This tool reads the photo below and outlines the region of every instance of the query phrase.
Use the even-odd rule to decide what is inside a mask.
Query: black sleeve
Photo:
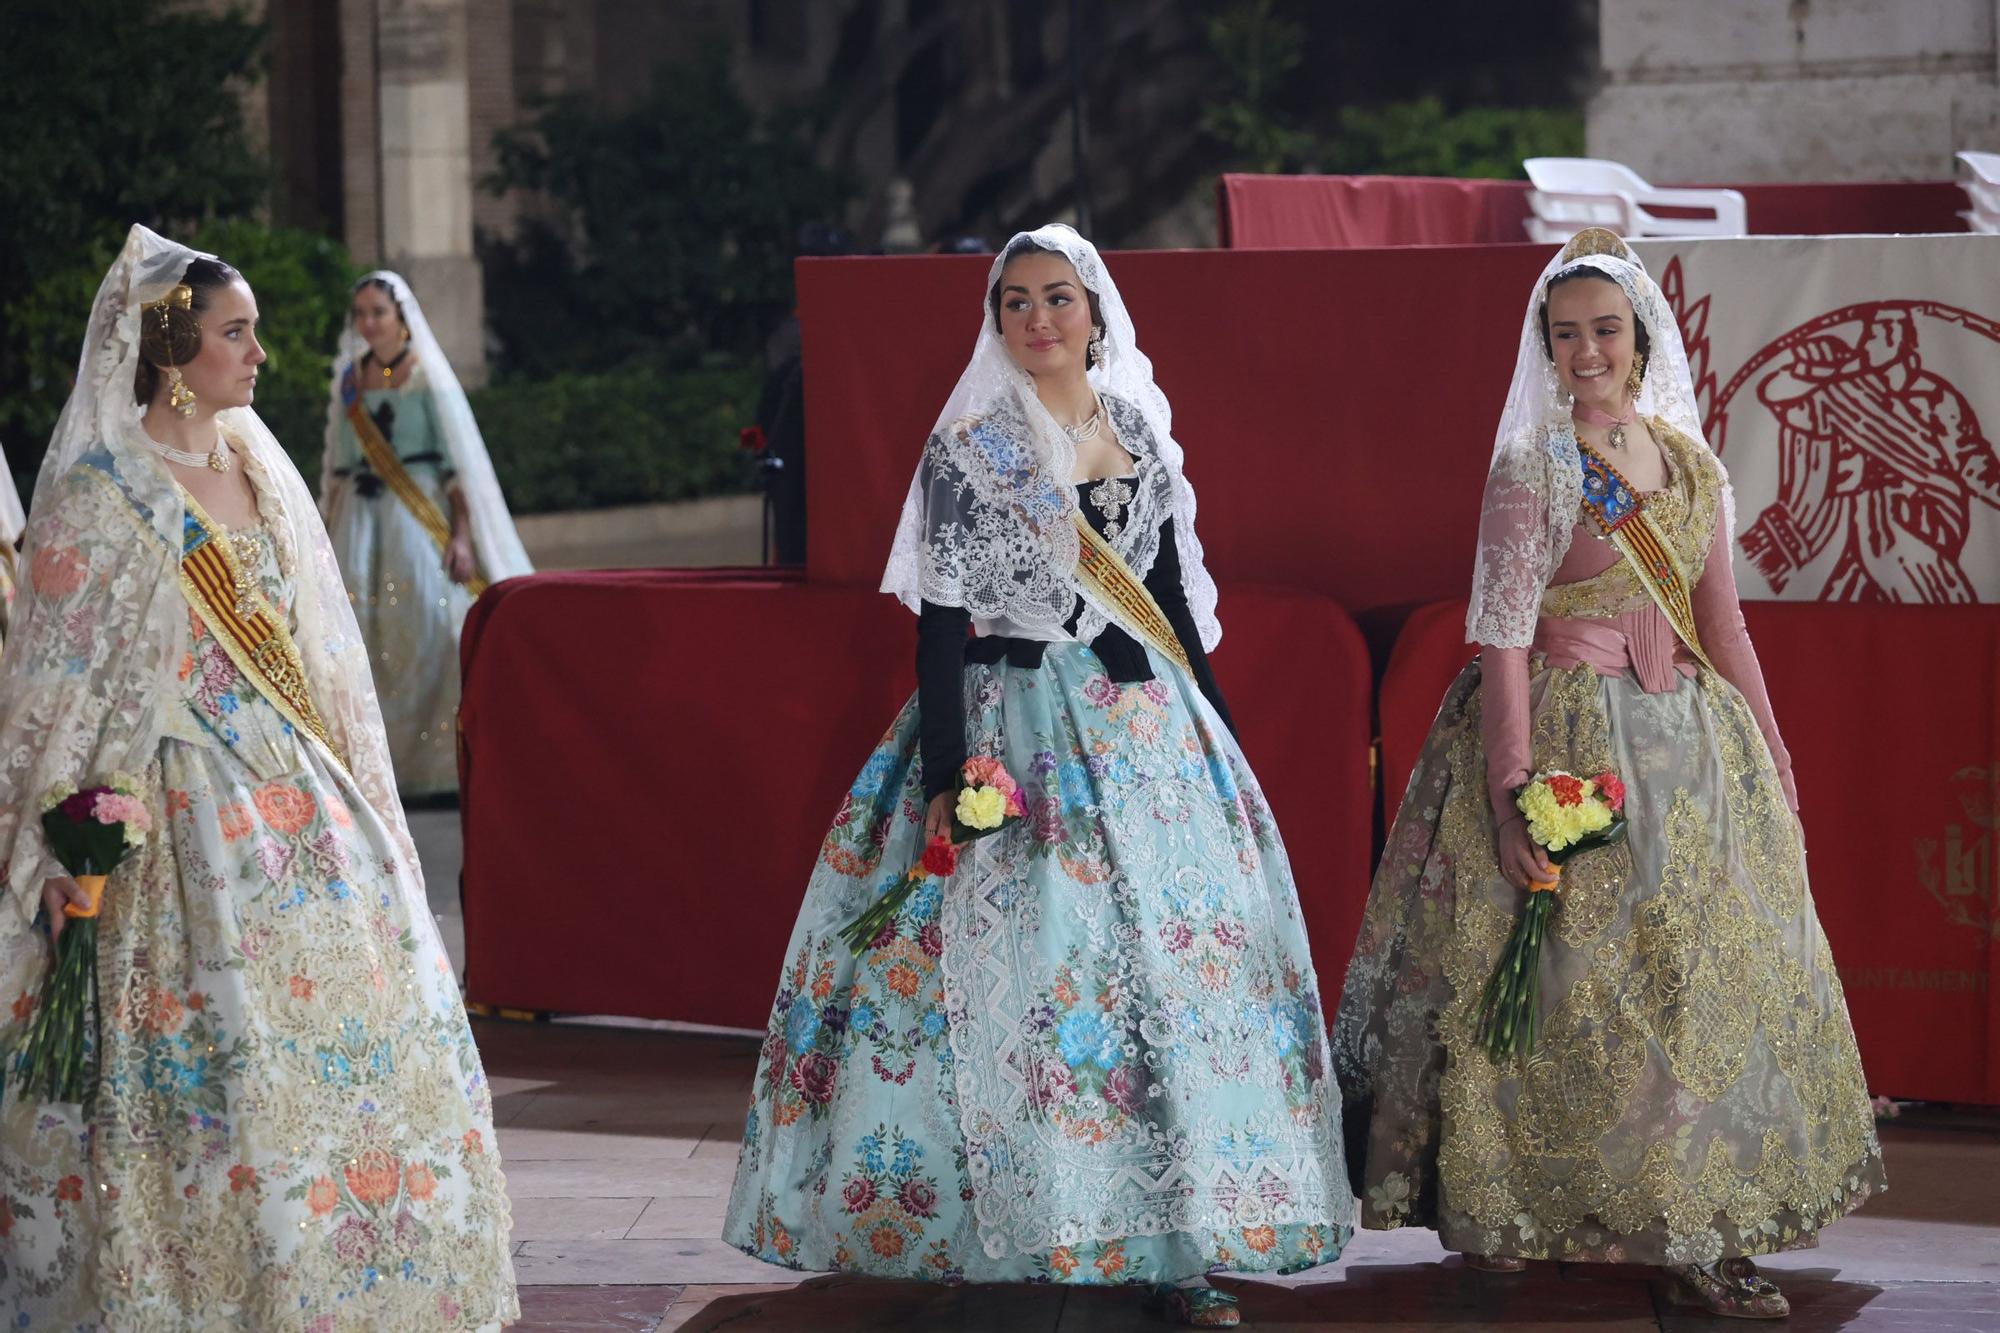
[[[919,615],[916,660],[918,691],[920,747],[926,801],[955,788],[958,774],[966,759],[963,676],[966,645],[971,616],[964,608],[943,606],[924,601]]]
[[[1170,517],[1162,525],[1158,552],[1144,583],[1171,625],[1187,657],[1199,688],[1234,737],[1236,728],[1207,658],[1185,594],[1173,522]]]

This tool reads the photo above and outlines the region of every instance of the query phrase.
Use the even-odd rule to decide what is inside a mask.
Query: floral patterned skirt
[[[519,1316],[508,1246],[509,1216],[492,1126],[491,1097],[451,972],[422,895],[384,825],[321,752],[293,739],[293,771],[263,778],[214,737],[163,740],[155,774],[164,825],[108,885],[98,941],[103,1027],[100,1092],[89,1119],[76,1104],[38,1104],[11,1080],[0,1103],[0,1306],[8,1328],[159,1330],[250,1328],[277,1333],[433,1333],[490,1327]],[[17,1025],[39,987],[47,944],[40,932],[10,926],[0,976]],[[230,717],[233,737],[275,733],[267,702],[245,690]]]
[[[460,695],[459,636],[472,599],[464,587],[450,581],[437,545],[395,494],[384,487],[368,498],[351,491],[344,496],[329,534],[369,657],[399,790],[405,798],[457,792],[457,726]],[[452,510],[433,466],[412,464],[410,474],[446,515]]]
[[[1339,1145],[1339,1091],[1330,1075],[1319,993],[1284,848],[1241,752],[1186,674],[1155,654],[1153,682],[1117,685],[1083,645],[1051,644],[1040,667],[968,666],[964,674],[969,753],[999,756],[1022,785],[1028,818],[974,845],[949,880],[933,880],[858,958],[836,933],[921,855],[923,801],[916,702],[906,707],[858,776],[822,846],[789,947],[758,1070],[724,1238],[756,1257],[794,1268],[949,1281],[1172,1282],[1215,1269],[1288,1272],[1337,1258],[1353,1212]]]
[[[1659,695],[1585,667],[1536,670],[1531,687],[1534,768],[1619,773],[1628,787],[1626,841],[1567,862],[1552,935],[1543,943],[1539,1037],[1532,1058],[1495,1063],[1474,1038],[1479,997],[1519,911],[1521,894],[1499,876],[1480,734],[1479,665],[1471,665],[1448,693],[1414,772],[1375,879],[1333,1036],[1347,1105],[1348,1144],[1366,1227],[1435,1227],[1447,1247],[1473,1253],[1649,1264],[1697,1262],[1809,1246],[1818,1230],[1885,1186],[1872,1112],[1839,980],[1808,891],[1800,833],[1750,709],[1733,688],[1707,670]]]

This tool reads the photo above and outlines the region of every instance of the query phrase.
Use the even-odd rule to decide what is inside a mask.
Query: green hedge
[[[258,336],[269,358],[261,371],[255,407],[309,481],[316,486],[323,441],[330,370],[355,271],[342,245],[314,233],[270,226],[253,220],[214,221],[176,239],[219,256],[241,271],[257,299],[260,321]],[[39,276],[25,292],[4,307],[9,336],[18,344],[27,375],[18,391],[0,392],[0,419],[8,422],[7,459],[24,486],[31,480],[70,388],[94,293],[126,236],[122,228],[109,228],[79,242],[73,262]]]
[[[470,394],[471,404],[512,512],[524,514],[661,502],[751,491],[756,481],[754,462],[738,446],[738,431],[753,421],[760,380],[755,368],[735,366],[669,373],[640,368],[496,384]]]

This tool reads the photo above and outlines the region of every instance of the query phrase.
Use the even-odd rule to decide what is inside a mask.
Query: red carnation
[[[958,853],[956,845],[946,838],[938,837],[930,840],[922,855],[922,865],[927,874],[946,878],[955,872]]]
[[[1546,779],[1547,786],[1559,805],[1566,806],[1579,805],[1583,799],[1583,786],[1582,781],[1569,774],[1557,774]]]
[[[1608,771],[1596,776],[1593,781],[1599,793],[1614,811],[1622,811],[1626,798],[1626,786],[1615,774]]]

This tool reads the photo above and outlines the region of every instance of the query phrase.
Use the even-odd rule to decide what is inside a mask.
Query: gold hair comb
[[[1566,263],[1591,255],[1607,255],[1628,260],[1632,258],[1631,252],[1623,240],[1612,231],[1601,227],[1590,227],[1578,232],[1568,243],[1562,253],[1562,261]]]

